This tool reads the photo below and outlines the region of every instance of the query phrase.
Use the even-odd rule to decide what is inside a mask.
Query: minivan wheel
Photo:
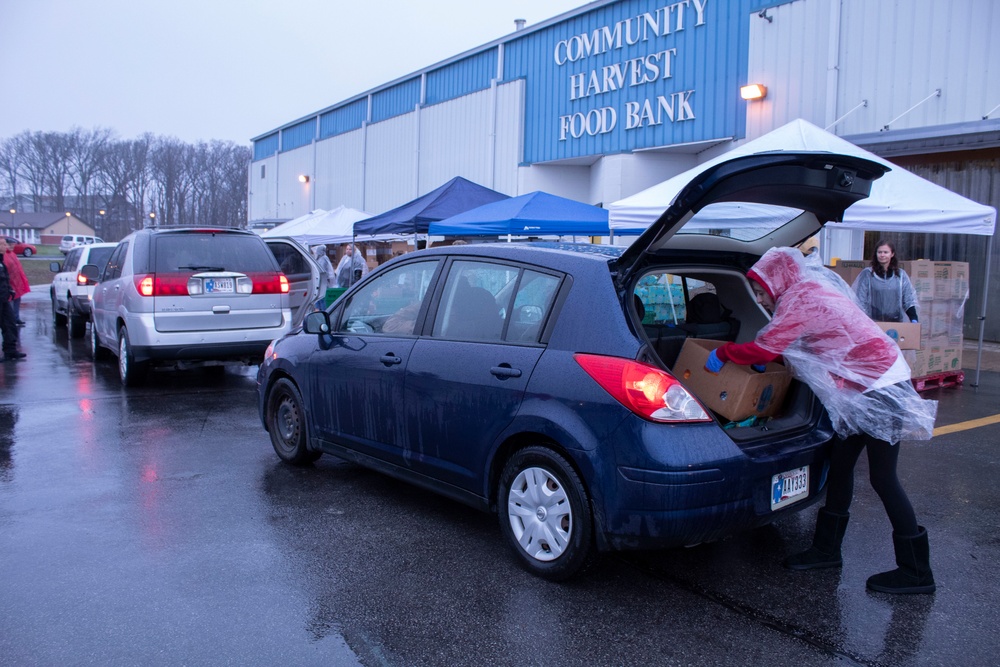
[[[120,380],[124,386],[129,387],[135,386],[141,383],[145,376],[146,368],[146,363],[135,362],[126,327],[122,327],[119,332],[119,343],[118,366]]]
[[[322,453],[307,449],[308,431],[300,393],[292,382],[286,378],[281,378],[274,383],[268,395],[267,410],[268,429],[273,447],[279,458],[288,463],[295,465],[306,465],[319,459]]]
[[[52,321],[54,327],[61,327],[66,325],[67,321],[66,315],[59,313],[57,309],[57,305],[55,295],[51,294],[51,299]]]
[[[87,320],[83,315],[72,308],[69,308],[69,323],[70,337],[77,339],[82,338],[86,332],[86,326]]]
[[[579,476],[563,456],[545,447],[533,446],[518,451],[507,463],[499,480],[498,497],[498,511],[501,530],[523,565],[532,573],[548,580],[559,581],[573,577],[588,568],[594,560],[593,525],[588,494]]]
[[[108,352],[104,347],[100,345],[95,326],[91,326],[90,337],[89,337],[91,357],[94,361],[98,361],[104,359],[108,356]]]

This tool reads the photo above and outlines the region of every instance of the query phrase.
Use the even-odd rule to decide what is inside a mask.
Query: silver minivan
[[[270,341],[287,333],[313,307],[321,288],[321,274],[305,248],[291,239],[271,239],[285,255],[295,257],[300,268],[293,283],[280,266],[275,254],[260,236],[243,230],[215,228],[191,229],[162,229],[148,228],[131,233],[118,244],[102,271],[90,264],[81,273],[97,281],[92,304],[91,350],[96,361],[110,352],[118,357],[119,378],[126,387],[140,382],[151,365],[180,368],[238,362],[251,365],[259,363]]]

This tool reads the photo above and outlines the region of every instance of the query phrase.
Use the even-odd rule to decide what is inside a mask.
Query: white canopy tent
[[[976,385],[978,385],[986,311],[992,243],[996,222],[996,209],[977,203],[930,182],[802,119],[798,119],[670,179],[609,205],[609,225],[613,234],[638,234],[654,222],[672,202],[680,190],[694,177],[709,167],[738,156],[771,151],[824,151],[859,156],[884,164],[892,170],[873,184],[870,196],[852,205],[845,213],[843,222],[831,223],[829,228],[880,231],[979,235],[988,237],[980,327]],[[699,226],[725,227],[758,226],[759,219],[747,221],[739,206],[718,208],[715,220],[694,217]]]
[[[329,211],[318,209],[298,218],[291,220],[263,233],[263,238],[284,237],[291,237],[306,245],[351,243],[354,237],[353,226],[355,222],[372,217],[369,213],[350,208],[340,206]],[[378,240],[374,238],[365,240]]]

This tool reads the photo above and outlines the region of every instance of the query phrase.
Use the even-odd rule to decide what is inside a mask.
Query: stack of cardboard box
[[[928,260],[915,260],[900,263],[901,268],[909,275],[918,297],[918,312],[921,330],[921,348],[907,355],[913,377],[920,377],[942,373],[960,372],[962,365],[964,309],[969,289],[969,265],[965,262],[936,262]]]
[[[917,294],[920,332],[918,348],[911,351],[903,338],[904,330],[910,325],[906,324],[896,328],[901,337],[896,340],[905,351],[904,356],[909,364],[913,378],[943,373],[960,372],[962,365],[964,303],[968,297],[969,279],[969,264],[964,262],[938,262],[927,260],[914,260],[900,263],[900,267],[907,273]],[[830,268],[851,286],[862,270],[870,265],[870,261],[858,260],[840,261]]]

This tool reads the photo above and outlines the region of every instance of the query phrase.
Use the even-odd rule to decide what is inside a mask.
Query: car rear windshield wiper
[[[197,271],[225,271],[225,267],[209,266],[187,265],[183,266],[179,266],[178,269],[185,269]]]

